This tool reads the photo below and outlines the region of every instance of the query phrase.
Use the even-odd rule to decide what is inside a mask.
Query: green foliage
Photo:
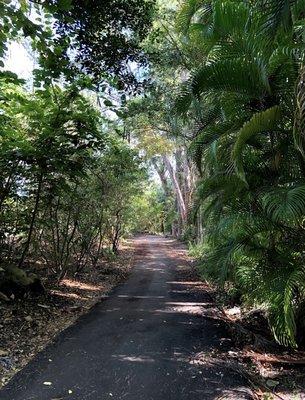
[[[4,65],[1,60],[8,48],[8,41],[25,37],[39,56],[39,64],[35,72],[37,88],[43,85],[49,85],[55,80],[59,80],[63,75],[71,82],[77,80],[82,86],[99,89],[99,85],[107,80],[112,82],[112,86],[131,89],[141,84],[128,66],[131,62],[135,62],[143,65],[147,64],[147,59],[141,48],[141,43],[145,38],[151,26],[155,5],[155,0],[132,0],[127,2],[120,0],[104,2],[99,1],[53,0],[40,1],[30,0],[8,0],[0,3],[0,66]]]
[[[108,138],[106,146],[101,154],[95,156],[94,164],[90,165],[85,175],[56,192],[54,196],[48,196],[48,203],[41,205],[40,219],[36,225],[36,232],[39,232],[35,251],[61,276],[70,271],[76,272],[89,265],[98,263],[101,256],[109,256],[109,252],[116,253],[118,249],[119,240],[129,232],[129,224],[132,217],[129,212],[133,199],[139,193],[141,181],[145,176],[139,165],[140,161],[131,149],[121,141]],[[40,247],[41,242],[46,245]]]
[[[187,118],[187,123],[193,122],[193,135],[189,151],[198,167],[201,177],[197,184],[197,207],[203,215],[204,242],[192,250],[201,260],[201,268],[205,276],[211,277],[221,285],[228,283],[242,293],[244,302],[265,308],[268,312],[270,324],[277,340],[284,345],[296,346],[302,305],[305,298],[304,285],[305,232],[304,227],[305,210],[304,117],[304,24],[301,1],[254,1],[250,2],[223,0],[200,2],[185,0],[176,20],[181,40],[192,53],[195,48],[197,53],[191,60],[190,78],[181,85],[181,95],[177,101],[179,112]],[[198,117],[202,123],[198,131],[196,123]]]
[[[305,188],[304,184],[296,187],[281,188],[271,191],[263,196],[262,201],[263,207],[273,220],[286,224],[293,223],[295,224],[302,223],[302,219],[305,213]]]
[[[193,75],[192,86],[192,91],[196,97],[197,96],[204,92],[212,90],[233,92],[243,94],[248,94],[254,97],[259,96],[270,91],[269,84],[264,68],[264,66],[257,62],[252,62],[246,61],[243,59],[237,58],[230,60],[222,60],[211,63],[199,68]]]
[[[151,0],[105,1],[50,0],[39,2],[30,0],[14,1],[1,1],[0,67],[10,41],[26,37],[39,56],[39,65],[36,71],[36,92],[25,92],[22,81],[8,71],[0,71],[0,246],[0,262],[24,265],[30,258],[40,262],[60,277],[97,263],[103,252],[116,252],[120,238],[132,232],[168,232],[176,223],[180,236],[183,232],[201,242],[191,251],[200,258],[203,275],[211,277],[220,285],[228,285],[241,294],[244,302],[266,309],[276,340],[285,345],[296,346],[305,298],[304,282],[305,238],[305,139],[304,0],[207,0],[183,0],[173,25],[174,6],[155,19],[153,33],[147,38],[152,22],[155,2]],[[117,136],[116,131],[125,139],[132,133],[137,140],[137,145],[151,161],[160,177],[162,189],[153,185],[143,191],[146,174],[136,151]],[[109,122],[80,91],[83,86],[105,95],[103,105],[115,112],[119,120]],[[154,76],[147,94],[127,103],[126,94],[118,91],[147,83],[148,74]],[[191,173],[185,151],[185,144],[198,169],[198,177]],[[120,100],[106,98],[114,89]],[[64,76],[63,89],[54,83]],[[148,57],[154,61],[148,72],[146,66]],[[196,181],[197,191],[193,199],[192,181]],[[138,80],[133,71],[135,63],[139,66]],[[185,228],[189,208],[194,211]],[[29,17],[33,6],[38,17]],[[190,223],[196,220],[196,229]]]
[[[67,37],[75,53],[75,60],[81,71],[93,77],[94,81],[99,83],[110,74],[120,87],[128,87],[136,82],[136,78],[128,67],[129,62],[135,62],[146,64],[146,58],[140,46],[141,41],[146,37],[152,22],[155,0],[132,0],[128,1],[120,0],[103,1],[97,0],[86,1],[68,0],[47,0],[44,7],[55,16],[56,20],[55,24],[57,36],[56,43],[62,49],[66,58],[70,48],[66,46]]]
[[[88,265],[96,264],[103,253],[104,248],[110,247],[116,253],[120,238],[128,231],[127,227],[130,216],[128,212],[132,199],[140,190],[141,183],[145,176],[136,152],[112,133],[113,128],[90,103],[73,85],[64,89],[55,87],[32,94],[26,93],[18,81],[10,82],[5,77],[2,81],[0,105],[1,110],[0,191],[0,238],[1,246],[0,263],[18,263],[21,267],[30,255],[32,260],[39,261],[61,278],[69,272],[76,272]]]
[[[279,106],[275,106],[271,108],[260,112],[253,115],[250,120],[246,122],[239,132],[232,151],[232,158],[235,164],[236,168],[240,175],[244,177],[242,161],[242,156],[244,148],[249,141],[256,135],[274,131],[277,129],[279,120],[281,115]]]
[[[137,152],[119,138],[116,132],[119,121],[109,121],[93,103],[94,91],[105,97],[104,105],[115,111],[115,104],[106,97],[113,91],[121,97],[121,104],[126,103],[126,94],[118,91],[139,85],[131,67],[131,63],[146,64],[147,58],[140,46],[151,26],[154,7],[154,0],[141,0],[108,2],[92,1],[56,0],[39,1],[29,0],[4,0],[0,5],[0,67],[6,66],[3,61],[11,41],[20,41],[31,46],[36,63],[34,86],[30,92],[25,89],[25,83],[9,71],[0,71],[0,264],[17,264],[22,268],[29,262],[39,262],[60,279],[68,273],[76,272],[88,265],[96,265],[106,249],[117,252],[120,239],[129,232],[130,210],[134,198],[141,192],[141,185],[146,176]]]
[[[130,212],[132,216],[130,219],[129,228],[132,233],[146,233],[157,234],[164,233],[165,216],[164,203],[165,199],[163,198],[162,193],[160,189],[154,185],[150,185],[143,193],[141,193],[134,199],[130,209]]]

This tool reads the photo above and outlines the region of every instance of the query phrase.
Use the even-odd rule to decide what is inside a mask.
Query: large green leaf
[[[193,74],[191,86],[194,95],[199,96],[201,93],[211,91],[211,90],[233,92],[249,95],[251,97],[261,96],[270,92],[270,87],[265,67],[263,64],[258,61],[251,61],[241,58],[237,59],[218,61],[206,64],[200,68]]]
[[[198,10],[202,10],[200,14],[202,16],[205,14],[210,14],[211,10],[211,6],[210,1],[194,0],[185,0],[182,4],[180,8],[176,17],[176,21],[177,29],[181,32],[186,33],[188,30],[194,16]]]
[[[279,221],[288,224],[292,222],[297,223],[301,222],[302,218],[305,214],[305,185],[300,185],[295,187],[281,188],[274,189],[265,194],[262,198],[262,202],[263,206],[266,211],[275,221]]]
[[[244,125],[238,133],[237,138],[232,153],[232,159],[239,174],[245,180],[242,158],[243,151],[245,146],[252,137],[260,133],[265,133],[276,130],[278,126],[279,121],[281,117],[281,110],[279,106],[275,106],[264,111],[254,114],[252,118],[247,122]]]

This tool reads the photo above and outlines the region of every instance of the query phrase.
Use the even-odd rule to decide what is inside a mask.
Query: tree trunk
[[[116,214],[116,223],[114,229],[114,235],[112,239],[112,250],[116,255],[118,252],[118,245],[120,237],[121,228],[121,224],[120,211],[122,210],[119,210]]]
[[[186,223],[187,215],[187,213],[185,203],[179,183],[172,165],[168,157],[169,156],[163,155],[163,160],[166,167],[172,180],[177,199],[179,212],[182,220],[183,224]]]
[[[41,170],[38,179],[38,185],[36,195],[34,208],[32,214],[27,240],[25,244],[24,250],[23,250],[21,258],[18,265],[20,267],[18,268],[22,268],[25,258],[28,252],[29,247],[31,242],[33,232],[37,214],[41,193],[43,178],[43,173]]]
[[[159,166],[157,161],[153,158],[151,161],[160,179],[165,196],[168,198],[171,196],[170,190],[167,179],[166,177],[164,168],[163,168]]]
[[[203,239],[203,229],[202,212],[201,207],[199,207],[199,209],[197,213],[197,232],[196,236],[197,238],[197,242],[198,244],[202,243]]]

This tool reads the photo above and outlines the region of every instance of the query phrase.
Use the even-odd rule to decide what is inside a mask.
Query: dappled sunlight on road
[[[249,390],[242,387],[244,379],[223,361],[223,356],[232,347],[226,329],[210,296],[202,287],[202,283],[197,280],[193,281],[185,250],[182,245],[173,240],[150,236],[135,238],[136,262],[133,272],[126,283],[121,285],[104,297],[100,304],[82,318],[80,322],[65,332],[53,348],[47,350],[40,363],[45,363],[41,375],[33,374],[31,378],[41,390],[41,381],[53,382],[51,387],[42,388],[46,391],[55,390],[47,400],[61,397],[63,386],[72,390],[75,395],[71,400],[107,400],[111,397],[116,400],[196,400],[251,399]],[[64,281],[63,292],[57,291],[56,295],[88,297],[94,290],[94,285],[70,279]],[[28,393],[32,393],[32,383],[28,389]],[[58,371],[61,377],[57,383]],[[66,367],[62,369],[63,359]],[[52,358],[52,363],[46,361]],[[235,393],[236,397],[230,397]]]

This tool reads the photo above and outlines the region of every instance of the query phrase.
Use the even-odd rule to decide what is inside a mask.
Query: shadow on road
[[[136,248],[136,266],[128,281],[112,291],[106,299],[71,327],[57,337],[56,341],[42,352],[6,386],[0,394],[1,400],[57,400],[61,399],[96,400],[116,399],[133,400],[177,400],[248,399],[252,398],[246,382],[241,376],[225,366],[217,363],[218,354],[230,350],[232,345],[223,322],[216,317],[216,311],[209,296],[195,289],[201,283],[187,280],[186,274],[180,272],[189,268],[185,256],[185,248],[174,240],[151,236],[140,236],[133,241]]]

